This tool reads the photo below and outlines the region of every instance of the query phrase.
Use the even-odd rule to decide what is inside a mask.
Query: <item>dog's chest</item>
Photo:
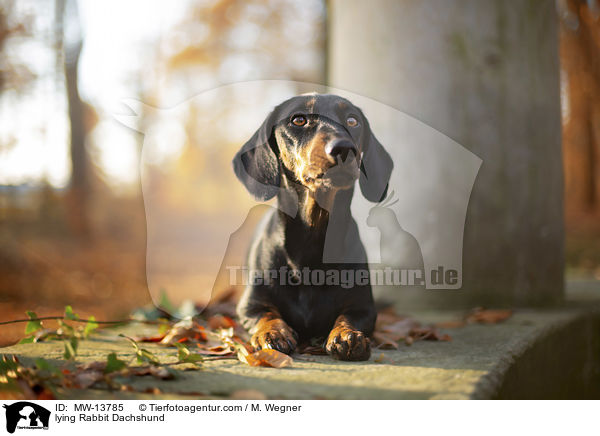
[[[294,288],[290,287],[284,291],[285,295],[280,304],[284,318],[295,330],[303,336],[317,336],[326,335],[332,327],[336,317],[339,315],[336,303],[332,300],[333,295],[325,289],[318,287],[304,287]]]

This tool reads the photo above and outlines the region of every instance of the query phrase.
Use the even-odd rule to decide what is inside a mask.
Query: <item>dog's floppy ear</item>
[[[379,202],[383,200],[387,194],[388,183],[390,178],[393,167],[393,162],[391,157],[381,144],[375,137],[371,130],[365,117],[363,116],[367,128],[365,142],[363,149],[363,155],[361,163],[361,171],[359,183],[362,192],[365,198],[372,202]]]
[[[250,139],[241,148],[233,159],[233,163],[234,171],[237,177],[244,185],[249,192],[257,199],[263,201],[269,200],[277,194],[281,180],[279,163],[276,151],[276,144],[273,148],[270,143],[271,139],[272,130],[276,122],[276,110],[274,110],[265,120],[259,128]]]

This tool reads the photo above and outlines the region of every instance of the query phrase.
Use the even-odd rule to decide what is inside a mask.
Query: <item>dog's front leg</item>
[[[355,327],[356,323],[351,322],[353,317],[343,314],[337,318],[333,328],[328,337],[325,348],[328,353],[334,358],[339,360],[354,361],[361,361],[368,360],[371,354],[370,347],[370,343],[369,339],[365,333]]]
[[[275,313],[271,312],[267,312],[260,317],[250,332],[252,334],[251,341],[252,346],[256,349],[274,349],[287,354],[293,353],[297,346],[297,342],[298,338],[296,332],[280,317]]]

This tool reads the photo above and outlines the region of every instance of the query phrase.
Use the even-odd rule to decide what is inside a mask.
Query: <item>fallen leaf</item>
[[[387,307],[379,311],[377,315],[376,326],[377,329],[385,325],[393,324],[396,322],[401,321],[407,318],[407,316],[397,314],[393,307]]]
[[[467,323],[472,323],[495,324],[501,322],[507,319],[512,316],[512,310],[492,310],[480,308],[475,308],[467,315],[465,319]]]
[[[173,325],[173,327],[168,331],[160,342],[161,344],[166,345],[191,341],[206,341],[207,337],[203,327],[189,319],[185,319]]]
[[[142,392],[156,395],[160,395],[162,393],[159,387],[148,387]]]
[[[186,363],[192,363],[196,365],[200,365],[200,364],[204,359],[202,355],[198,353],[192,353],[186,345],[180,344],[176,344],[178,351],[178,355],[177,355],[179,362]]]
[[[86,338],[90,336],[96,329],[98,329],[99,325],[96,321],[95,317],[93,315],[89,317],[88,321],[85,326],[83,333],[84,338]]]
[[[207,322],[209,328],[215,330],[220,329],[235,328],[236,324],[234,320],[230,317],[221,314],[217,314],[210,317]]]
[[[129,374],[135,376],[143,376],[150,375],[163,380],[169,380],[175,378],[174,374],[165,367],[153,366],[145,366],[143,367],[133,367],[129,369]]]
[[[390,324],[382,326],[380,331],[385,332],[391,335],[396,335],[401,338],[407,336],[411,330],[411,329],[419,327],[421,325],[417,321],[411,318],[406,318]]]
[[[116,353],[113,352],[109,354],[103,370],[105,374],[122,370],[124,368],[128,365],[126,362],[117,358]]]
[[[59,368],[48,360],[41,358],[37,358],[35,361],[35,365],[39,371],[45,371],[53,375],[55,375],[62,378],[62,374]]]
[[[104,379],[104,375],[102,371],[96,370],[81,370],[74,373],[70,379],[70,383],[69,384],[73,387],[81,389],[85,389],[89,388],[95,384],[95,383]]]
[[[235,391],[230,395],[229,399],[242,400],[266,400],[269,398],[265,394],[257,390],[247,389],[249,390],[241,390]]]
[[[383,332],[377,332],[377,331],[373,333],[373,338],[375,341],[375,343],[379,349],[398,349],[398,341],[403,338],[397,338],[397,335],[392,336],[387,334]]]
[[[102,371],[106,368],[107,362],[105,361],[93,361],[85,364],[79,367],[80,370],[87,371],[91,370]]]
[[[35,332],[43,328],[41,321],[40,322],[36,313],[32,311],[27,311],[26,313],[28,317],[31,320],[26,324],[25,333],[26,334],[30,334]]]
[[[450,336],[446,334],[441,334],[436,328],[429,326],[425,326],[423,327],[418,327],[411,329],[411,330],[406,338],[411,338],[413,342],[419,340],[447,341],[451,340]]]
[[[136,341],[139,342],[147,342],[154,343],[161,342],[165,337],[165,335],[159,335],[155,336],[152,336],[135,338]]]
[[[234,355],[235,353],[230,346],[226,345],[222,345],[207,347],[202,344],[198,344],[197,353],[208,356],[219,356]]]
[[[374,359],[374,362],[378,363],[382,363],[383,362],[385,358],[385,354],[383,353],[381,353],[378,357]]]
[[[466,322],[463,320],[450,320],[452,321],[447,321],[435,323],[434,326],[438,328],[450,329],[454,328],[458,328],[462,327],[466,325]]]
[[[245,355],[242,353],[238,353],[239,360],[251,366],[262,366],[278,368],[286,367],[292,365],[293,359],[289,356],[276,350],[270,349],[262,349],[251,354]]]
[[[440,333],[435,326],[424,326],[413,318],[396,314],[393,308],[389,307],[378,313],[378,318],[376,324],[376,329],[372,336],[378,349],[398,349],[398,342],[403,340],[406,345],[410,345],[417,341],[422,340],[451,341],[450,335]]]
[[[36,331],[33,335],[33,342],[40,342],[44,340],[53,336],[58,336],[57,334],[57,330],[55,329],[43,329]]]

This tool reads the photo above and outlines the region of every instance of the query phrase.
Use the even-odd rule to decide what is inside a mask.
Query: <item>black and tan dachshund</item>
[[[333,357],[342,360],[367,360],[370,356],[370,336],[374,329],[376,313],[368,274],[350,289],[335,280],[308,284],[302,277],[315,277],[314,271],[344,273],[352,272],[363,273],[368,270],[366,253],[359,236],[357,225],[350,213],[350,205],[357,178],[362,192],[368,201],[379,202],[385,197],[393,164],[391,158],[374,136],[362,111],[347,100],[335,95],[308,94],[291,98],[275,108],[248,142],[242,147],[233,160],[235,174],[255,198],[262,200],[277,197],[278,207],[267,214],[260,226],[250,249],[248,265],[250,271],[276,271],[278,275],[265,275],[263,281],[251,280],[238,306],[238,313],[244,326],[252,335],[251,343],[256,348],[272,348],[288,354],[293,353],[299,342],[321,337],[326,338],[325,349]]]

